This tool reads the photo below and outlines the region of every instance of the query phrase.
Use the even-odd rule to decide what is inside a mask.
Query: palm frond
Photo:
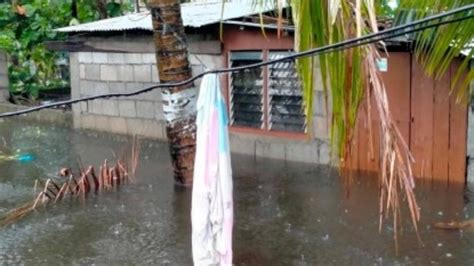
[[[436,28],[429,29],[415,35],[415,51],[418,59],[424,66],[427,74],[432,75],[440,79],[449,68],[453,60],[461,54],[461,52],[474,43],[474,10],[470,10],[465,12],[456,14],[444,19],[448,20],[463,17],[472,17],[461,22],[444,25]],[[417,19],[425,17],[435,13],[440,13],[451,9],[473,4],[473,0],[421,0],[415,1],[405,0],[401,0],[398,16],[403,16],[403,14],[412,13],[412,19]],[[467,100],[468,90],[467,92],[468,84],[474,76],[474,69],[469,69],[469,63],[473,55],[472,51],[465,56],[461,65],[454,76],[451,91],[455,88],[464,88],[457,91],[458,94],[457,101]],[[462,73],[466,73],[467,70],[468,74],[461,79]],[[460,82],[463,86],[458,86]]]
[[[319,55],[320,68],[325,94],[331,97],[331,150],[337,153],[340,162],[339,166],[343,169],[350,156],[350,149],[361,102],[365,97],[369,107],[374,103],[379,124],[381,140],[380,151],[381,156],[380,175],[381,190],[380,197],[380,224],[391,212],[395,229],[394,238],[397,243],[400,221],[400,203],[403,196],[407,199],[413,223],[416,230],[419,217],[419,209],[415,198],[413,176],[411,172],[411,164],[412,158],[408,147],[398,130],[389,110],[387,95],[376,62],[380,57],[374,43],[370,45]],[[300,51],[335,43],[352,38],[378,30],[375,11],[374,0],[334,1],[327,1],[317,2],[309,0],[292,1],[293,15],[295,23],[295,48]],[[298,70],[303,82],[303,87],[307,110],[307,116],[310,117],[312,104],[312,76],[316,70],[306,57],[298,61]],[[371,116],[370,110],[366,115]]]

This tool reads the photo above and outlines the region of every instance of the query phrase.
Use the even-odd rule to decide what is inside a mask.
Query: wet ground
[[[447,188],[437,184],[417,187],[417,196],[422,209],[420,231],[423,244],[418,241],[408,220],[408,213],[404,212],[405,229],[401,238],[399,256],[395,254],[392,228],[389,223],[378,234],[378,200],[377,185],[373,177],[355,177],[348,191],[338,174],[326,167],[268,160],[255,160],[242,156],[232,156],[235,190],[234,260],[236,265],[474,265],[474,232],[462,231],[439,231],[430,227],[434,222],[474,218],[474,194],[467,189],[451,187]],[[0,264],[51,265],[145,265],[191,265],[190,210],[191,190],[174,186],[166,147],[163,143],[144,141],[137,183],[121,187],[119,191],[107,192],[92,196],[82,203],[76,200],[68,200],[35,213],[16,224],[0,229]],[[86,164],[97,164],[105,158],[113,158],[113,151],[120,151],[128,142],[121,137],[74,131],[53,126],[8,122],[0,122],[0,149],[5,153],[33,153],[36,157],[36,161],[24,163],[8,161],[0,162],[0,214],[32,198],[32,188],[35,179],[52,177],[62,166],[75,166],[79,157]]]

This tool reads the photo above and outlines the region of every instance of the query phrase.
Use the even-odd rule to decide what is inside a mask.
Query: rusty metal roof
[[[181,11],[184,26],[195,28],[216,23],[223,21],[257,14],[261,12],[269,12],[278,8],[272,1],[265,1],[269,3],[263,6],[254,4],[256,1],[244,0],[225,3],[224,8],[224,13],[222,14],[222,1],[212,2],[194,2],[181,4]],[[70,33],[75,32],[99,32],[133,30],[147,30],[152,31],[152,25],[150,12],[146,11],[113,18],[56,29],[57,31]]]

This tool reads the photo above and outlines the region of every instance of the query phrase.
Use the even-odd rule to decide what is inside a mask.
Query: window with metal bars
[[[231,124],[235,127],[254,128],[269,131],[277,131],[301,133],[306,133],[306,118],[304,114],[304,104],[302,96],[301,82],[298,78],[294,61],[288,61],[275,64],[263,68],[247,69],[229,74],[229,91]],[[290,54],[292,51],[234,51],[230,53],[230,65],[233,67],[261,62],[265,59],[276,59]]]

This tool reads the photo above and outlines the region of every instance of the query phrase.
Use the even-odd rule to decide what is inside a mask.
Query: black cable
[[[333,52],[367,44],[377,42],[434,27],[440,26],[446,24],[458,22],[472,18],[474,15],[466,16],[450,20],[440,21],[436,23],[415,28],[413,27],[449,16],[470,10],[474,8],[474,3],[442,13],[409,23],[360,37],[347,40],[341,42],[296,53],[273,60],[231,68],[225,68],[210,70],[204,72],[183,81],[174,83],[159,84],[129,93],[121,93],[105,94],[75,99],[37,106],[23,110],[12,112],[7,112],[0,114],[0,118],[16,116],[25,114],[45,109],[51,108],[104,98],[127,97],[133,96],[151,91],[158,88],[166,88],[179,87],[191,83],[207,74],[214,74],[234,72],[247,69],[262,67],[280,62],[293,60],[298,58],[325,53]]]

